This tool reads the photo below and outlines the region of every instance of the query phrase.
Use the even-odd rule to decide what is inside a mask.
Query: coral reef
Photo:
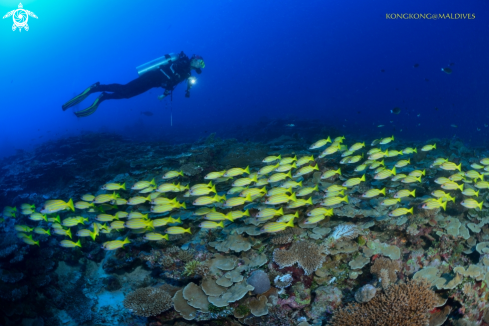
[[[138,316],[146,317],[155,316],[171,308],[172,306],[172,300],[170,295],[164,290],[159,288],[148,287],[146,288],[140,288],[135,291],[130,293],[125,297],[124,302],[124,307],[133,313]]]
[[[274,249],[273,256],[274,262],[278,264],[282,268],[294,265],[296,262],[303,269],[306,275],[310,275],[321,266],[325,259],[321,246],[309,241],[299,241],[292,244],[292,246],[288,250]]]

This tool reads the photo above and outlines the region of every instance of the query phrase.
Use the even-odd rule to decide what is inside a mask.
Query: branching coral
[[[389,258],[379,257],[374,262],[370,269],[371,273],[376,275],[377,277],[381,278],[381,282],[385,282],[382,276],[382,270],[386,270],[388,272],[384,272],[384,275],[387,275],[388,279],[387,283],[397,281],[397,276],[396,272],[400,270],[400,266],[398,261],[393,261]]]
[[[172,306],[172,299],[170,295],[164,290],[159,288],[148,287],[146,288],[140,288],[135,291],[130,293],[125,297],[124,302],[124,307],[134,313],[135,315],[143,317],[148,317],[157,315],[171,308]]]
[[[393,285],[383,293],[374,297],[371,301],[361,304],[351,304],[336,311],[333,317],[331,325],[336,326],[349,326],[353,325],[372,326],[382,325],[387,326],[424,326],[429,324],[428,312],[435,307],[437,301],[435,293],[430,288],[429,283],[425,282],[411,281],[405,284]]]
[[[271,241],[273,244],[278,245],[286,244],[291,243],[294,239],[295,237],[299,236],[302,232],[303,231],[299,228],[287,228],[287,229],[277,234]]]
[[[274,249],[273,256],[274,262],[278,264],[280,268],[291,266],[297,262],[299,266],[303,268],[306,275],[309,275],[321,267],[326,257],[322,253],[324,249],[313,242],[307,241],[300,241],[294,243],[289,250]]]

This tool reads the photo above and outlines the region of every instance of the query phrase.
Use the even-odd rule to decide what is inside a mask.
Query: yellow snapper
[[[81,247],[81,244],[79,239],[76,243],[70,240],[63,240],[60,242],[60,246],[65,247],[63,248],[68,248]]]
[[[130,198],[127,203],[129,205],[137,205],[147,202],[145,201],[150,201],[151,203],[151,199],[148,195],[148,197],[139,196],[135,196]]]
[[[125,240],[120,240],[108,241],[102,244],[102,249],[109,251],[111,250],[115,250],[121,248],[126,244],[130,243],[130,241],[126,236]]]
[[[296,192],[296,196],[300,197],[309,195],[310,194],[316,191],[319,191],[318,186],[318,184],[317,183],[315,187],[307,187],[300,189]]]
[[[354,171],[356,172],[360,172],[364,171],[367,167],[367,165],[366,164],[362,164],[360,165],[356,167],[355,167]]]
[[[204,229],[214,229],[220,227],[220,228],[224,228],[223,221],[219,222],[219,223],[211,221],[205,221],[199,224],[200,229],[201,228]]]
[[[371,154],[368,158],[368,159],[373,160],[375,160],[385,157],[388,153],[387,149],[385,152],[377,152],[373,154]]]
[[[485,166],[476,163],[472,163],[470,166],[475,169],[483,169],[484,167]]]
[[[31,245],[35,245],[40,246],[39,243],[39,241],[36,241],[32,239],[32,235],[26,237],[22,237],[22,241],[27,244]]]
[[[150,202],[154,205],[159,205],[172,204],[177,203],[177,199],[176,198],[172,199],[167,198],[163,197],[158,197],[154,199]]]
[[[338,191],[345,190],[348,188],[340,185],[332,185],[328,187],[326,191],[329,192],[334,192]]]
[[[63,210],[70,209],[73,211],[75,211],[74,205],[72,199],[71,199],[67,202],[62,201],[64,200],[52,200],[46,201],[42,210],[41,209],[41,213],[46,214],[55,213]]]
[[[206,214],[204,218],[207,220],[212,221],[218,221],[229,220],[234,223],[234,219],[229,215],[219,212],[211,212],[207,214]]]
[[[489,182],[485,181],[480,181],[475,184],[475,186],[476,188],[481,189],[488,189],[489,187]]]
[[[155,179],[154,178],[150,181],[139,181],[134,184],[131,188],[133,190],[140,190],[151,186],[155,186],[156,187]]]
[[[128,219],[139,218],[148,219],[148,214],[143,214],[139,212],[135,211],[131,212],[127,215]]]
[[[334,191],[326,192],[324,196],[322,197],[325,198],[329,198],[333,197],[342,196],[344,195],[344,190],[340,190],[342,191]]]
[[[297,211],[296,210],[295,214],[290,214],[284,215],[278,218],[276,222],[279,222],[286,223],[295,218],[298,218],[299,216],[299,212]]]
[[[290,164],[295,161],[297,161],[297,156],[293,156],[295,157],[289,157],[283,158],[279,161],[279,165],[285,165]]]
[[[470,178],[474,180],[475,181],[480,178],[482,182],[484,175],[480,174],[478,171],[472,170],[470,170],[464,173],[465,176]]]
[[[94,203],[90,203],[85,201],[79,201],[74,204],[75,208],[83,210],[83,209],[87,209],[95,206]]]
[[[416,182],[416,181],[420,183],[422,182],[421,176],[419,177],[409,176],[409,175],[407,176],[401,180],[402,183],[406,183],[407,184]]]
[[[456,173],[450,176],[449,179],[451,181],[457,182],[460,181],[465,180],[465,176],[464,172],[460,172]],[[466,180],[469,181],[471,180]]]
[[[147,187],[149,188],[145,188],[139,191],[140,194],[151,193],[157,188],[155,187]]]
[[[171,217],[165,218],[151,220],[153,221],[153,226],[156,227],[164,226],[168,224],[179,223],[181,223],[181,218],[175,219],[170,216]]]
[[[283,212],[283,208],[281,208],[277,210],[270,208],[266,208],[261,210],[257,213],[256,217],[262,217],[275,216],[279,216],[284,215]]]
[[[125,222],[124,226],[131,229],[140,229],[148,227],[155,227],[153,226],[153,222],[152,220],[142,219],[132,219]]]
[[[223,206],[226,207],[233,207],[237,206],[242,205],[246,202],[251,202],[252,200],[251,196],[249,195],[246,197],[234,197],[229,199],[224,202]]]
[[[394,141],[394,136],[390,137],[384,138],[380,141],[379,145],[380,144],[382,145],[387,144],[391,142]]]
[[[272,205],[274,205],[286,203],[290,201],[297,201],[296,197],[294,193],[293,193],[289,196],[288,196],[285,194],[279,194],[268,197],[268,198],[265,202],[265,204]]]
[[[463,190],[464,185],[462,184],[460,185],[455,182],[451,181],[449,181],[441,185],[441,189],[442,188],[446,190],[454,190],[459,189],[460,191],[464,191]]]
[[[95,198],[96,197],[90,194],[86,194],[84,195],[80,198],[84,201],[88,202],[92,202]]]
[[[127,218],[129,215],[129,213],[123,211],[119,211],[113,215],[119,219],[123,218]]]
[[[404,190],[399,190],[394,196],[394,198],[402,198],[410,196],[415,197],[415,189],[411,191],[410,191],[407,189],[402,189]]]
[[[206,207],[204,207],[197,209],[194,213],[194,215],[199,216],[205,215],[211,212],[216,212],[216,208],[214,207],[210,208]]]
[[[351,178],[344,182],[343,185],[345,187],[352,187],[357,185],[361,183],[359,182],[365,181],[365,174],[360,178]]]
[[[34,213],[35,212],[31,209],[23,209],[22,211],[21,209],[21,214],[26,215],[30,215]]]
[[[167,240],[168,242],[168,234],[163,235],[159,233],[153,232],[149,232],[151,233],[147,233],[144,235],[144,239],[151,241],[159,241],[163,239]]]
[[[421,148],[421,151],[425,152],[428,151],[432,151],[430,150],[436,149],[436,143],[432,145],[426,145]]]
[[[322,206],[333,206],[339,204],[339,203],[344,202],[348,203],[348,197],[346,196],[342,197],[335,197],[325,198],[321,203]]]
[[[365,142],[361,143],[359,142],[354,144],[348,149],[353,152],[358,150],[362,148],[363,147],[365,147]]]
[[[182,208],[186,209],[186,204],[184,203],[177,203],[175,204],[170,204],[156,205],[152,207],[150,211],[153,213],[163,213],[168,212],[174,209]],[[204,197],[199,197],[202,198]]]
[[[273,233],[282,231],[286,229],[288,227],[294,227],[293,220],[292,218],[290,221],[286,223],[280,222],[270,222],[266,224],[261,228],[261,232],[269,233]]]
[[[310,146],[309,149],[316,149],[324,146],[328,143],[331,143],[331,137],[330,139],[329,135],[327,139],[322,139],[317,141]]]
[[[99,214],[98,216],[97,214],[96,220],[100,221],[101,222],[110,222],[114,220],[114,219],[118,219],[118,217],[112,215],[106,214]]]
[[[319,155],[319,158],[322,158],[328,155],[330,155],[336,153],[340,148],[340,146],[338,145],[332,145],[328,147]]]
[[[268,174],[273,171],[280,166],[278,163],[276,165],[272,165],[266,166],[260,169],[257,173],[259,175],[264,175]]]
[[[35,206],[34,204],[30,204],[25,203],[21,204],[21,210],[27,210],[32,209],[30,210],[35,210]]]
[[[172,235],[188,233],[191,234],[191,229],[189,228],[186,229],[182,227],[177,227],[173,226],[175,227],[170,227],[165,230],[166,233],[169,234],[174,234]]]
[[[462,205],[467,208],[474,208],[478,207],[481,211],[482,210],[483,202],[482,200],[480,203],[475,200],[471,198],[467,198],[461,202],[461,206]]]
[[[406,155],[408,154],[417,153],[417,149],[415,147],[414,149],[410,147],[405,148],[402,152],[404,152],[402,153]]]
[[[296,163],[296,166],[299,167],[303,165],[312,161],[314,161],[314,156],[312,155],[310,156],[305,156],[298,159]]]
[[[292,188],[287,189],[285,188],[280,187],[276,187],[271,189],[267,192],[267,195],[268,197],[276,195],[288,193],[292,193]]]
[[[214,197],[207,196],[203,196],[196,199],[193,203],[193,205],[197,206],[201,206],[208,205],[213,203],[223,201],[221,200],[226,200],[226,198],[223,194],[223,196],[220,196],[216,194]]]
[[[91,237],[94,242],[97,235],[96,232],[92,232],[91,230],[85,229],[81,229],[77,231],[76,235],[79,237]]]
[[[239,187],[233,187],[228,190],[227,194],[231,195],[234,194],[239,193],[245,190],[246,188],[247,190],[247,187],[241,186]]]
[[[396,217],[408,214],[408,213],[413,214],[413,207],[409,208],[411,209],[403,208],[398,208],[392,211],[387,215],[391,217]]]
[[[261,161],[264,163],[270,163],[281,159],[281,155],[277,155],[279,156],[268,156]]]
[[[374,176],[374,179],[378,180],[382,180],[387,178],[393,175],[395,176],[396,174],[396,169],[395,167],[391,170],[385,169],[381,171]]]
[[[375,154],[376,153],[381,152],[381,149],[379,148],[374,148],[370,149],[367,153],[369,155]]]
[[[41,235],[45,235],[46,234],[50,236],[51,235],[50,230],[46,230],[40,227],[35,227],[34,230],[34,232]]]
[[[489,165],[489,158],[484,158],[480,160],[480,163],[484,165]]]
[[[441,207],[444,209],[442,210],[446,210],[446,206],[447,202],[443,202],[440,198],[439,200],[435,200],[427,202],[422,205],[422,209],[435,209]]]
[[[216,172],[211,172],[207,174],[204,178],[204,179],[211,180],[217,179],[223,177],[223,176],[226,172],[226,170],[222,171]]]
[[[385,188],[381,189],[371,189],[366,192],[363,194],[362,195],[363,198],[372,198],[381,194],[385,196]]]
[[[444,163],[447,162],[448,162],[448,158],[438,158],[429,166],[432,168],[438,166],[439,166]]]
[[[115,190],[119,190],[121,189],[126,190],[126,185],[125,183],[121,184],[113,183],[107,183],[102,186],[101,189],[106,190],[112,191]]]
[[[232,211],[227,214],[226,215],[232,219],[234,219],[232,220],[238,219],[244,216],[250,216],[249,211],[250,210],[247,210],[243,212],[241,211]]]
[[[373,164],[370,164],[369,169],[372,170],[377,168],[381,165],[384,165],[384,160],[380,161],[379,163],[379,161],[375,161],[371,163]]]
[[[233,168],[226,171],[223,175],[223,177],[232,177],[244,174],[244,173],[249,174],[250,174],[249,170],[249,166],[248,165],[245,169],[241,168]]]
[[[120,197],[117,193],[113,192],[113,194],[101,194],[94,198],[93,202],[97,204],[100,204],[108,202],[115,200]]]
[[[472,188],[465,188],[462,193],[463,194],[467,196],[474,196],[478,197],[479,193],[479,189],[478,191],[476,191]]]
[[[344,136],[340,136],[336,137],[333,141],[333,142],[337,142],[342,143],[345,138]]]
[[[442,163],[439,167],[444,170],[450,171],[454,170],[458,169],[457,170],[461,171],[461,164],[458,165],[458,167],[455,163],[451,162],[444,162],[446,163]]]
[[[29,217],[30,220],[36,221],[40,221],[42,220],[47,221],[47,219],[46,214],[43,214],[35,212],[36,213],[32,213]]]
[[[315,224],[325,219],[327,217],[324,215],[320,214],[307,218],[304,222],[304,224]]]
[[[241,178],[234,181],[232,185],[236,187],[242,186],[246,186],[252,183],[257,181],[257,176],[255,176],[251,178],[249,177],[245,178]]]
[[[287,174],[283,173],[276,173],[271,176],[268,180],[268,182],[278,182],[287,178],[287,177],[292,178],[290,170]]]
[[[180,176],[184,176],[183,171],[167,171],[162,177],[162,179],[171,179]]]
[[[275,170],[275,172],[286,172],[291,170],[292,169],[297,167],[295,163],[291,163],[293,164],[289,164],[279,165]]]
[[[60,228],[54,228],[53,230],[55,234],[60,235],[66,235],[70,237],[70,239],[72,238],[72,234],[70,229],[65,229],[67,230]]]
[[[75,216],[77,217],[72,217],[66,218],[62,221],[62,225],[66,227],[71,227],[75,226],[79,224],[85,224],[85,222],[88,222],[88,218],[84,218],[81,216]]]
[[[312,216],[321,215],[332,216],[333,214],[333,209],[329,209],[320,207],[319,208],[315,208],[307,213],[307,216]]]
[[[402,200],[399,198],[388,198],[381,202],[381,205],[384,206],[391,206],[396,204],[400,202]]]
[[[300,207],[307,205],[313,205],[312,201],[312,197],[308,198],[310,199],[298,199],[295,201],[293,201],[289,202],[286,208],[291,209],[297,208]]]
[[[157,187],[156,191],[161,193],[172,192],[178,192],[180,189],[180,183],[176,184],[168,183],[164,183]]]
[[[398,161],[395,165],[395,167],[400,168],[406,166],[410,164],[410,159],[406,160],[402,160]]]
[[[125,205],[127,204],[127,200],[123,198],[117,198],[115,201],[115,205]]]
[[[215,185],[211,187],[213,188],[203,188],[203,187],[192,190],[190,190],[190,195],[193,196],[199,196],[206,195],[212,192],[213,193],[217,193],[215,186]]]
[[[350,158],[350,160],[346,163],[349,164],[353,164],[358,162],[361,161],[359,160],[363,158],[363,154],[361,155],[357,155]]]
[[[250,195],[252,197],[267,193],[266,187],[262,187],[264,188],[248,188],[243,190],[239,195],[241,197],[245,197],[248,195]]]
[[[315,170],[319,170],[317,163],[315,166],[305,166],[301,168],[297,171],[295,173],[293,177],[296,178],[300,176],[308,174],[314,171]]]
[[[421,171],[422,170],[414,170],[409,173],[409,176],[419,177],[421,176],[425,176],[425,170]]]
[[[292,180],[288,180],[286,181],[280,185],[281,188],[290,189],[300,187],[302,187],[302,181],[298,182]]]
[[[401,151],[393,150],[389,150],[386,156],[389,157],[394,157],[399,155],[403,155],[403,152]]]

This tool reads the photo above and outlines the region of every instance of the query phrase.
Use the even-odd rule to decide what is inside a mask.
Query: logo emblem
[[[30,16],[37,19],[38,18],[34,13],[27,10],[23,9],[23,5],[19,2],[18,9],[10,11],[5,15],[2,17],[5,18],[12,16],[13,20],[12,31],[14,31],[18,28],[20,33],[23,27],[27,32],[29,29],[29,27],[27,23],[28,21],[28,16]]]

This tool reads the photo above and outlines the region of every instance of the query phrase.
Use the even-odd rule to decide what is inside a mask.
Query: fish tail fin
[[[292,193],[290,197],[289,196],[289,200],[296,202],[297,200],[295,193]]]
[[[249,167],[248,165],[244,170],[245,173],[250,174]]]
[[[72,236],[71,229],[68,229],[66,232],[66,233],[70,238],[71,240],[72,238]]]
[[[461,192],[462,190],[463,192],[464,185],[465,184],[461,184],[459,188]]]
[[[396,170],[395,165],[391,171],[391,172],[395,177],[396,173]]]
[[[168,234],[165,234],[162,238],[168,241],[169,239],[169,238]]]
[[[461,169],[461,163],[457,166],[456,167],[459,171],[460,173]]]
[[[298,218],[299,217],[298,213],[299,214],[297,210],[296,212],[293,216],[294,218]]]
[[[69,208],[73,211],[75,211],[74,204],[73,205],[73,201],[70,197],[70,199],[67,204]]]
[[[335,172],[340,175],[342,175],[341,172],[341,168],[338,168],[337,172],[336,170]]]
[[[294,227],[294,222],[293,224],[294,219],[292,218],[288,223],[287,221],[286,226],[289,227]]]
[[[39,240],[38,241],[34,241],[34,245],[35,244],[40,247]]]
[[[480,196],[479,195],[479,192],[481,190],[476,191],[478,192],[475,192],[476,197]]]
[[[312,197],[311,197],[305,202],[308,203],[311,205],[313,204],[312,201]]]
[[[182,208],[186,209],[186,203],[184,202],[180,204],[180,207],[184,207]]]
[[[125,182],[121,185],[120,189],[126,190],[126,183]]]
[[[217,192],[214,184],[211,189],[210,188],[211,192],[217,193]]]
[[[177,173],[177,174],[181,176],[184,176],[183,171],[184,170],[182,170]]]
[[[47,230],[46,231],[46,235],[47,233],[50,237],[51,235],[51,233],[49,229]]]
[[[182,221],[181,223],[181,218],[180,217],[176,220],[173,221],[176,223],[180,223],[181,225]]]
[[[313,168],[313,170],[319,170],[318,164],[316,164]]]
[[[318,191],[319,190],[318,185],[317,183],[314,188],[313,189],[313,190]]]
[[[155,179],[153,178],[150,183],[151,185],[156,186]]]
[[[123,242],[124,244],[131,243],[131,241],[127,238],[129,237],[126,237]]]
[[[221,222],[216,225],[220,227],[223,228],[224,228],[223,221],[221,221]]]
[[[434,149],[436,149],[436,142],[433,146]]]
[[[260,188],[260,192],[267,194],[265,193],[267,193],[266,188],[266,186],[264,186],[261,190]]]
[[[407,211],[408,212],[412,214],[413,214],[413,208],[415,207],[410,207],[412,208]]]
[[[349,203],[348,196],[346,196],[342,199],[347,203]]]
[[[43,220],[47,222],[48,220],[47,219],[47,215],[45,214],[42,215]]]
[[[409,193],[412,197],[415,197],[415,190],[417,189],[413,189],[413,191]]]
[[[301,181],[298,183],[300,188],[301,187],[302,187],[303,182]]]
[[[361,181],[365,181],[365,174],[363,174],[360,180]]]
[[[296,168],[297,167],[295,162],[294,161],[291,165],[292,168]]]
[[[446,210],[447,201],[446,201],[442,203],[441,206],[445,212]]]
[[[281,158],[281,154],[277,156],[277,160],[281,160],[282,156]]]
[[[75,244],[75,246],[77,246],[81,248],[82,246],[81,245],[80,238]]]
[[[391,139],[394,141],[394,135],[392,135]]]
[[[193,234],[191,232],[190,226],[189,228],[185,229],[184,230],[185,233]]]
[[[291,172],[289,169],[289,172],[285,175],[288,176],[290,178],[292,178]]]
[[[252,195],[248,194],[245,199],[245,201],[247,201],[251,202],[252,200],[251,196]]]
[[[420,175],[419,177],[414,179],[419,180],[417,181],[421,183],[422,181],[421,176]]]
[[[385,196],[385,194],[386,188],[384,188],[379,192]]]
[[[480,210],[482,210],[483,202],[482,200],[478,205],[479,205]]]
[[[277,215],[283,215],[283,208],[282,207],[277,211]]]

